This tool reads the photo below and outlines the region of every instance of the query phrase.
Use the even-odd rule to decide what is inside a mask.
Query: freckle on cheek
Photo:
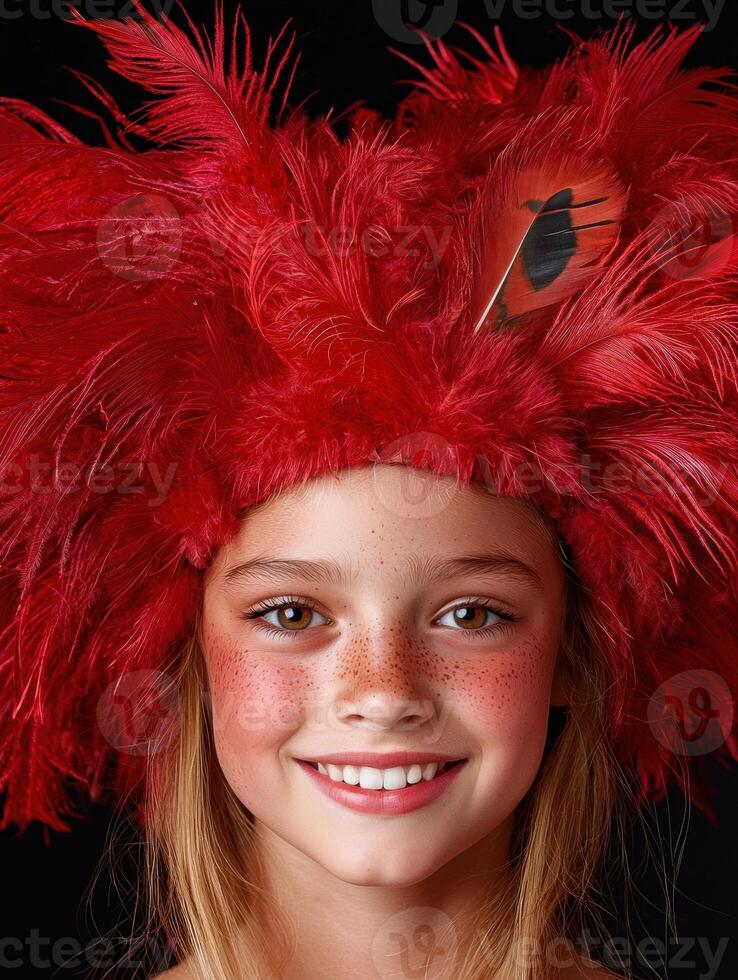
[[[425,645],[403,623],[387,626],[383,641],[395,649],[396,655],[388,658],[383,650],[381,677],[373,677],[372,646],[366,634],[354,637],[342,661],[337,678],[348,682],[350,698],[353,688],[363,690],[375,683],[383,689],[417,696],[417,678],[423,677],[439,708],[447,700],[482,716],[507,716],[531,699],[531,694],[541,683],[540,671],[541,643],[536,641],[486,657],[463,658],[444,654]],[[288,663],[250,651],[237,643],[214,636],[208,647],[208,657],[214,690],[230,698],[273,706],[281,705],[298,706],[319,696],[326,678],[296,658]]]
[[[235,752],[237,757],[256,750],[258,746],[269,746],[299,720],[306,702],[312,698],[313,681],[308,670],[297,662],[284,663],[238,644],[221,644],[218,650],[210,649],[214,706],[222,733],[226,732],[224,744],[226,752]]]
[[[439,654],[434,657],[436,671],[444,686],[444,696],[468,706],[481,715],[507,713],[529,699],[532,686],[536,684],[537,674],[534,652],[529,646],[518,650],[506,651],[504,657],[492,654],[485,663],[481,658],[471,661],[457,659]]]

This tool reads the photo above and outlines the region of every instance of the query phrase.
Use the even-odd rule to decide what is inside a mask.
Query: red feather
[[[190,146],[206,144],[211,147],[223,140],[227,146],[241,141],[248,146],[267,123],[273,96],[281,75],[289,63],[294,43],[294,34],[274,67],[272,62],[287,28],[285,24],[275,40],[270,39],[263,69],[259,72],[253,68],[250,30],[237,6],[231,33],[230,64],[226,60],[222,0],[216,0],[214,40],[202,35],[182,7],[191,32],[191,38],[171,21],[159,21],[146,11],[139,0],[131,0],[140,17],[123,21],[112,18],[94,18],[86,21],[74,7],[71,12],[75,23],[94,31],[103,39],[111,56],[110,67],[129,80],[164,98],[146,105],[145,127],[158,142]],[[239,23],[243,23],[246,37],[245,64],[240,68],[237,61]],[[281,101],[284,106],[299,57],[295,61]]]
[[[478,35],[483,55],[461,59],[441,42],[428,43],[434,62],[391,124],[361,114],[345,140],[332,124],[273,104],[293,46],[271,43],[261,72],[252,67],[248,29],[244,62],[236,64],[238,13],[227,50],[220,5],[213,40],[148,16],[137,2],[139,21],[81,20],[106,44],[112,68],[156,97],[133,125],[94,80],[87,85],[120,127],[103,148],[86,146],[35,108],[9,99],[0,105],[0,473],[19,485],[0,498],[0,790],[7,791],[0,827],[38,820],[61,829],[79,794],[119,801],[141,776],[135,760],[112,751],[95,708],[126,671],[166,669],[180,654],[201,603],[201,572],[238,527],[238,515],[274,492],[327,471],[371,464],[380,448],[401,446],[408,433],[432,434],[442,469],[464,480],[491,478],[500,492],[529,497],[528,471],[542,476],[537,501],[556,521],[613,679],[608,735],[653,797],[674,780],[674,760],[655,743],[643,712],[655,688],[674,673],[699,666],[717,673],[738,693],[738,480],[738,295],[734,241],[738,196],[738,97],[713,68],[680,73],[679,62],[698,35],[698,29],[633,46],[631,28],[574,44],[564,60],[542,72],[518,70],[496,34],[499,54]],[[177,234],[164,263],[138,279],[128,261],[128,234],[146,237],[153,192]],[[28,477],[33,460],[77,467],[83,477],[76,491],[37,492]],[[694,267],[679,268],[680,231],[714,218],[721,232]],[[654,493],[636,483],[612,489],[603,472],[613,462],[630,474],[656,471],[665,481]],[[133,474],[142,493],[98,493],[93,478],[107,463],[119,481]],[[125,134],[166,144],[135,153]],[[159,481],[175,460],[176,471],[162,496]],[[733,734],[718,751],[738,756]]]
[[[627,195],[618,180],[607,168],[571,156],[560,148],[556,131],[542,124],[533,131],[528,129],[498,157],[488,176],[471,213],[478,258],[470,309],[474,330],[501,328],[521,315],[562,302],[591,280],[617,238]],[[547,145],[541,145],[543,131]]]

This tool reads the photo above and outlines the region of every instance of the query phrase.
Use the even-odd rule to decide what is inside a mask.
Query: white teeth
[[[401,767],[396,767],[385,770],[383,774],[383,789],[394,790],[404,788],[407,784],[406,771]]]
[[[334,781],[343,781],[343,775],[342,768],[329,763],[327,766],[328,776]]]
[[[418,782],[422,779],[422,770],[420,764],[415,764],[410,766],[407,772],[407,783],[414,784]]]
[[[381,789],[383,782],[383,771],[363,766],[360,769],[360,781],[359,785],[363,788],[368,789]]]
[[[397,790],[424,780],[430,781],[448,765],[431,762],[424,765],[414,764],[404,767],[394,767],[382,770],[366,766],[339,766],[329,763],[324,765],[318,761],[317,766],[319,772],[328,776],[333,781],[346,783],[350,785],[358,785],[366,789],[374,789]]]
[[[359,785],[360,781],[360,767],[348,765],[343,767],[343,781],[351,785]]]

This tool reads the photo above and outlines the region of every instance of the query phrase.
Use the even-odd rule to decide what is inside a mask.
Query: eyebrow
[[[538,572],[520,559],[506,553],[500,553],[474,555],[445,559],[411,557],[408,566],[408,581],[414,585],[421,583],[434,584],[443,579],[466,574],[489,574],[502,575],[527,581],[539,589],[543,589],[543,582]],[[336,561],[329,559],[283,559],[263,557],[239,563],[227,569],[223,576],[224,583],[263,578],[277,579],[285,575],[292,575],[316,584],[334,582],[347,586],[355,582],[356,575]]]
[[[539,573],[532,567],[521,560],[505,552],[465,556],[447,559],[435,559],[431,558],[419,559],[414,557],[410,559],[409,578],[414,585],[422,582],[435,583],[443,579],[466,574],[498,574],[527,581],[542,589],[543,581]]]
[[[257,558],[233,566],[224,572],[223,581],[229,585],[231,582],[258,578],[276,579],[285,575],[293,575],[318,584],[334,581],[348,586],[356,577],[349,574],[343,566],[331,559],[293,559]]]

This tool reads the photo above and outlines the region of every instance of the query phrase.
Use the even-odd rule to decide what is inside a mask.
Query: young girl
[[[28,103],[0,104],[2,570],[2,823],[63,828],[87,796],[133,811],[148,851],[144,880],[152,933],[161,928],[179,964],[163,975],[237,980],[402,977],[537,980],[626,976],[588,958],[579,937],[598,923],[598,880],[614,834],[646,799],[660,800],[672,783],[712,814],[701,756],[735,757],[738,482],[738,312],[733,222],[738,196],[736,97],[717,70],[679,71],[697,30],[634,43],[629,25],[573,48],[545,73],[518,69],[498,39],[466,68],[442,42],[426,43],[434,61],[390,122],[359,108],[340,139],[330,119],[311,120],[274,93],[296,65],[280,35],[257,72],[249,44],[241,67],[238,18],[227,47],[220,8],[212,41],[137,7],[129,21],[76,21],[102,35],[116,71],[161,97],[132,122],[96,82],[87,82],[119,124],[104,148],[90,147]]]

